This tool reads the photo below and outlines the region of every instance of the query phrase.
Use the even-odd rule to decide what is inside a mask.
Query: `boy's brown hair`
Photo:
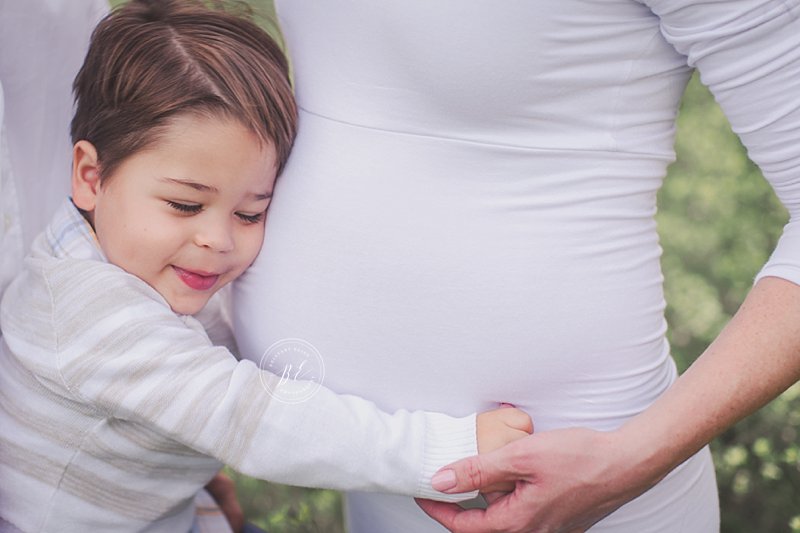
[[[274,145],[278,158],[278,173],[283,168],[296,134],[297,112],[290,84],[287,61],[281,49],[269,35],[248,19],[222,10],[211,9],[194,0],[131,0],[107,16],[94,31],[86,58],[73,84],[76,108],[71,125],[72,143],[87,139],[97,151],[102,180],[110,176],[125,158],[154,144],[177,114],[189,113],[236,119],[266,143]]]

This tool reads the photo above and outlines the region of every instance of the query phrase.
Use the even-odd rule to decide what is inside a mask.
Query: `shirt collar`
[[[108,262],[101,249],[93,228],[74,204],[71,199],[66,199],[57,210],[45,233],[46,240],[54,256],[61,258],[68,258],[93,260]]]

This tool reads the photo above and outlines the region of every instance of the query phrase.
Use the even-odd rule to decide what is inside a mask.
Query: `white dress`
[[[269,212],[265,245],[258,260],[235,288],[235,322],[242,354],[256,359],[278,338],[301,338],[315,345],[324,357],[326,386],[374,400],[382,409],[430,409],[460,415],[508,401],[530,412],[538,432],[575,425],[610,431],[651,404],[677,376],[666,337],[659,243],[655,225],[656,193],[674,154],[672,147],[677,106],[693,66],[698,68],[757,162],[794,216],[800,204],[800,3],[795,0],[688,1],[582,0],[406,0],[398,3],[369,0],[277,0],[278,14],[293,64],[301,115],[299,137]],[[709,453],[704,449],[652,490],[599,523],[592,531],[631,532],[706,532],[718,530],[717,494]],[[347,515],[351,532],[441,531],[407,498],[374,494],[349,494]],[[774,257],[762,273],[799,281],[800,230],[791,221]]]

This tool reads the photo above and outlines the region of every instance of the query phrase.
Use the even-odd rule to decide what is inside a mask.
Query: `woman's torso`
[[[310,341],[323,355],[326,386],[374,400],[382,409],[428,409],[461,415],[509,401],[531,413],[537,431],[577,425],[609,431],[648,406],[675,377],[666,339],[659,244],[654,219],[657,190],[673,155],[674,118],[689,72],[684,60],[662,39],[655,15],[634,0],[595,2],[572,0],[492,2],[488,0],[392,3],[355,0],[324,9],[315,0],[278,1],[280,20],[293,63],[301,115],[299,136],[289,163],[278,184],[261,256],[237,286],[237,332],[243,355],[256,359],[276,340],[292,337]]]

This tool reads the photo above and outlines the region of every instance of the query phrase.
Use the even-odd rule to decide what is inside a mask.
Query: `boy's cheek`
[[[249,260],[245,261],[246,265],[239,274],[240,275],[248,268],[251,266],[258,256],[263,244],[264,233],[263,229],[260,233],[260,237],[255,241],[249,249],[247,255]]]

